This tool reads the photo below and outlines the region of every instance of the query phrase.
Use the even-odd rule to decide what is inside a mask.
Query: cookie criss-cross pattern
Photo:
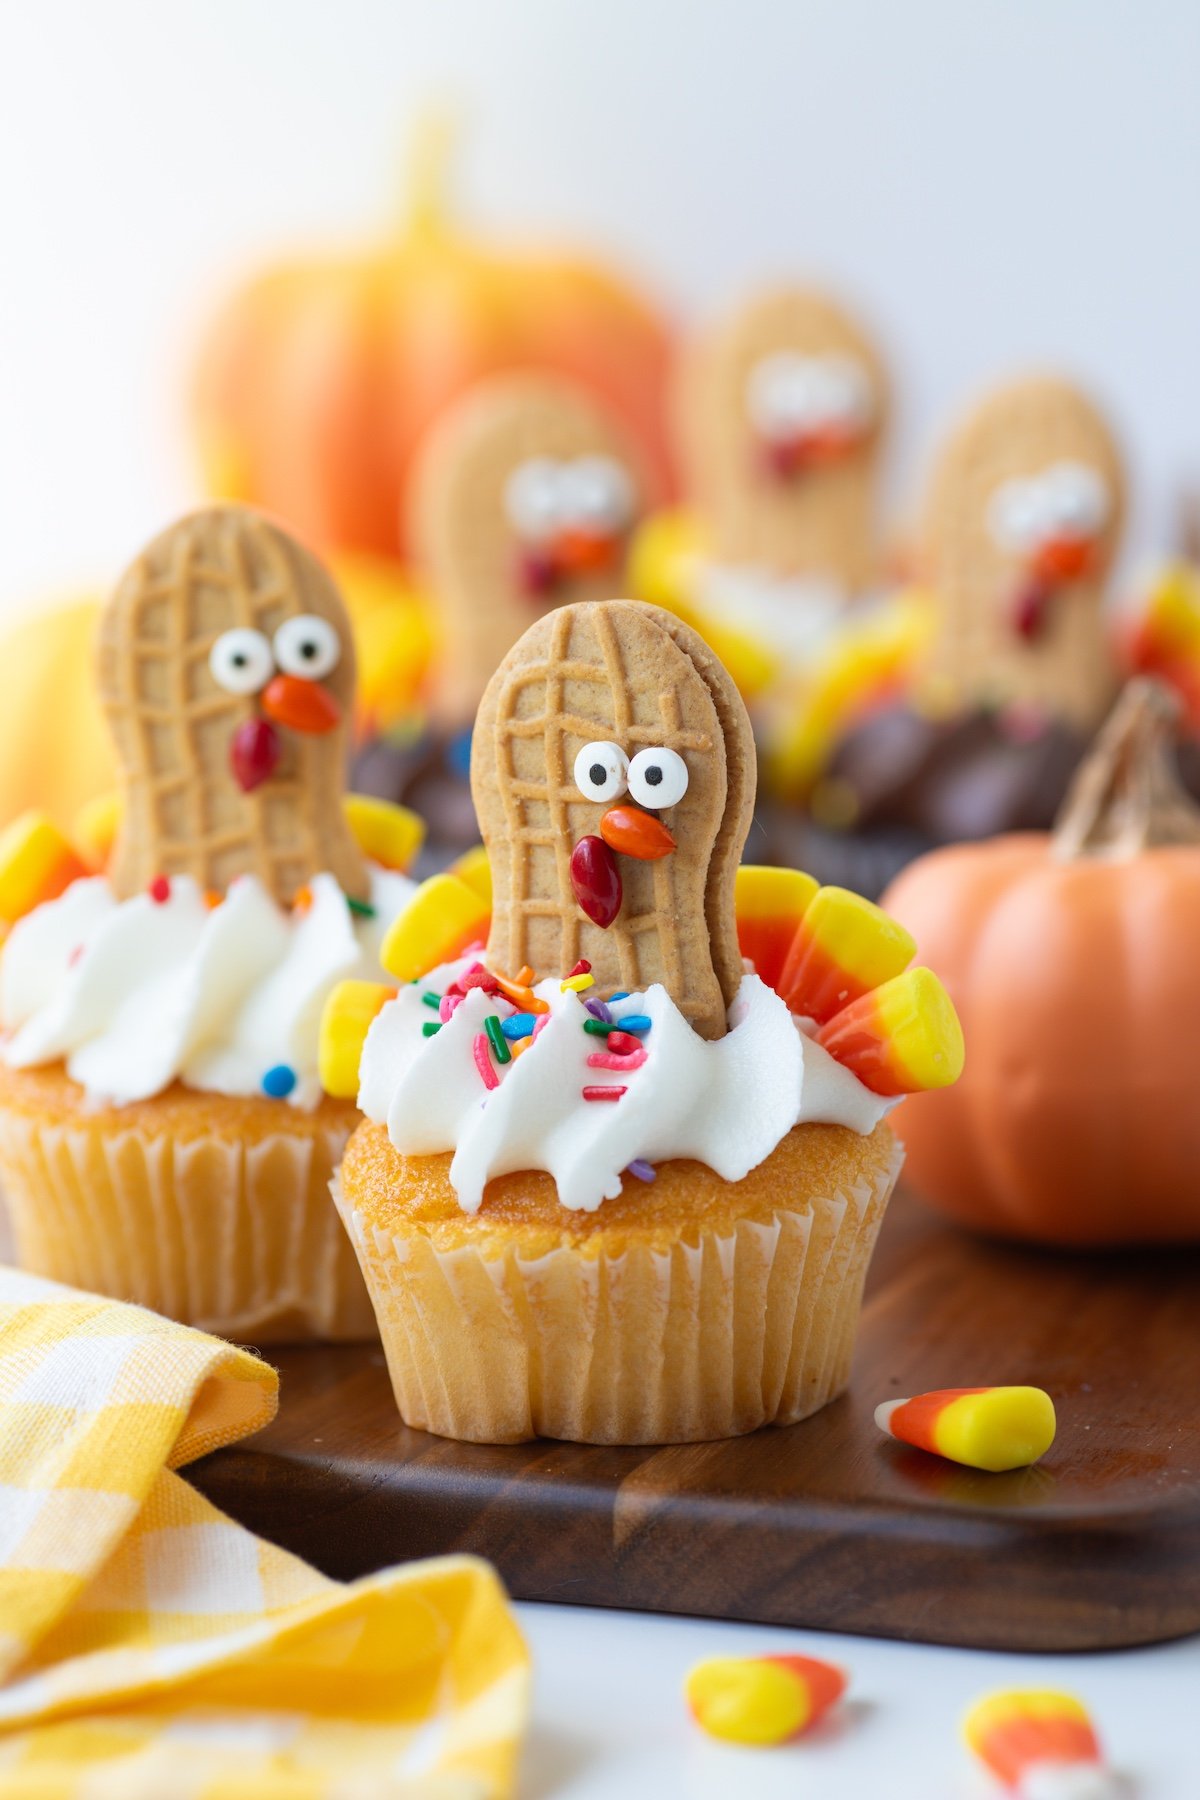
[[[545,660],[513,670],[499,696],[495,734],[496,763],[505,818],[514,958],[530,962],[527,922],[538,917],[560,920],[560,962],[564,972],[580,957],[584,920],[573,895],[570,876],[571,847],[594,813],[594,804],[581,797],[569,776],[568,738],[610,737],[632,755],[637,748],[652,746],[711,753],[715,745],[708,734],[683,728],[679,695],[673,684],[658,693],[659,721],[645,725],[634,720],[631,692],[613,619],[599,610],[588,620],[599,642],[600,662],[570,654],[574,620],[570,611],[561,611],[552,616],[550,644]],[[704,1012],[704,1002],[690,998],[677,927],[675,857],[650,864],[653,906],[636,914],[623,911],[608,932],[617,952],[621,983],[633,992],[644,984],[639,946],[649,932],[657,933],[666,985],[687,1017]],[[545,779],[520,779],[513,764],[515,740],[543,739]],[[601,703],[596,717],[565,711],[565,689],[572,682],[594,685]],[[550,848],[555,858],[557,894],[534,892],[532,850]],[[541,712],[531,718],[515,718],[519,693],[541,683],[544,699]],[[549,814],[546,825],[530,821],[530,811],[540,805]]]

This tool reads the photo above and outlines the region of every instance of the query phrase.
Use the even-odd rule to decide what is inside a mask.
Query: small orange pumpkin
[[[644,452],[656,500],[673,491],[667,396],[672,362],[672,333],[648,302],[602,266],[556,253],[509,255],[456,234],[445,218],[442,192],[451,137],[443,121],[430,120],[419,134],[407,230],[397,240],[364,254],[310,260],[266,271],[233,297],[216,321],[201,355],[195,395],[195,418],[206,483],[215,496],[263,506],[307,536],[317,549],[400,556],[405,487],[418,440],[447,404],[484,376],[519,368],[543,368],[575,379],[622,419]]]
[[[1200,1239],[1200,815],[1178,784],[1166,750],[1175,704],[1159,684],[1131,682],[1072,787],[1055,834],[1020,835],[936,851],[901,873],[882,903],[916,937],[920,957],[935,964],[962,1018],[967,1063],[959,1085],[906,1102],[899,1117],[911,1186],[939,1210],[979,1230],[1046,1244],[1087,1246]]]

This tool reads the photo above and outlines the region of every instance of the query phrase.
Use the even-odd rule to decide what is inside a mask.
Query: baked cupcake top
[[[108,826],[80,853],[46,819],[20,819],[0,842],[0,919],[12,926],[0,962],[0,1054],[14,1068],[62,1060],[91,1100],[122,1103],[149,1098],[177,1079],[195,1088],[235,1095],[263,1093],[311,1107],[321,1096],[317,1067],[321,1008],[339,979],[379,976],[382,934],[415,890],[400,870],[420,845],[421,826],[411,813],[345,797],[343,773],[356,667],[349,618],[329,575],[310,553],[265,518],[239,507],[215,507],[181,520],[155,539],[126,571],[100,618],[98,684],[116,743],[120,788],[107,810]]]
[[[322,1073],[331,1092],[359,1091],[360,1103],[403,1154],[455,1153],[450,1178],[466,1211],[479,1207],[488,1178],[526,1168],[552,1172],[564,1207],[589,1210],[620,1191],[624,1174],[652,1180],[655,1161],[691,1156],[736,1181],[765,1158],[797,1123],[823,1121],[870,1133],[901,1093],[955,1080],[963,1057],[957,1018],[934,975],[909,967],[916,945],[871,903],[793,871],[738,868],[754,794],[753,746],[744,708],[729,677],[701,639],[669,615],[631,601],[564,607],[532,627],[499,668],[479,709],[471,776],[488,858],[464,882],[442,875],[420,892],[388,933],[381,956],[402,989],[342,989],[327,1008]]]

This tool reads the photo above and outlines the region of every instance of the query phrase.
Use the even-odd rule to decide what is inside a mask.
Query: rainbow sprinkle
[[[582,1087],[582,1096],[585,1101],[614,1102],[618,1100],[629,1090],[624,1086],[591,1085]]]
[[[449,1021],[457,1007],[461,1004],[463,999],[462,994],[448,993],[441,997],[439,1004],[439,1020],[444,1023]]]
[[[580,958],[568,972],[564,979],[569,981],[581,976],[591,974],[592,966],[589,960]]]
[[[622,1031],[641,1034],[650,1031],[653,1022],[649,1016],[644,1014],[629,1014],[616,1021]]]
[[[475,1035],[473,1042],[473,1054],[476,1065],[486,1090],[495,1090],[499,1085],[499,1078],[491,1062],[489,1052],[489,1040],[486,1032],[480,1032]]]
[[[585,1008],[593,1018],[605,1023],[613,1023],[613,1015],[605,1002],[595,998],[590,998],[584,1001]]]
[[[639,1158],[630,1162],[623,1173],[634,1176],[638,1180],[646,1183],[653,1182],[656,1178],[657,1172],[653,1165],[644,1159]]]
[[[422,1035],[427,1038],[430,1038],[438,1033],[441,1028],[441,1021],[427,1021],[422,1026]]]
[[[424,1004],[435,1009],[440,1009],[443,997],[432,990],[423,993],[421,997]]]
[[[595,985],[594,977],[589,971],[569,976],[560,983],[560,992],[574,991],[580,993]]]
[[[587,1059],[587,1066],[593,1068],[612,1069],[631,1072],[644,1064],[647,1059],[647,1052],[639,1046],[631,1053],[597,1052],[590,1054]]]
[[[615,1020],[601,1020],[594,1017],[590,1017],[582,1022],[582,1027],[585,1032],[593,1035],[607,1037],[610,1033],[624,1028]]]
[[[511,1062],[512,1053],[502,1028],[501,1022],[496,1015],[488,1015],[484,1021],[486,1034],[497,1063],[503,1065]]]
[[[519,1040],[531,1035],[535,1030],[537,1023],[537,1016],[528,1012],[517,1012],[501,1022],[501,1029],[508,1040]]]
[[[346,902],[351,914],[364,919],[374,919],[377,915],[377,910],[371,903],[359,900],[347,895]]]

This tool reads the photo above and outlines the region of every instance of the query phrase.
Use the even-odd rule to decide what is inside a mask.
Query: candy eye
[[[675,805],[682,799],[688,788],[689,772],[684,759],[671,748],[653,747],[638,752],[629,764],[628,785],[631,797],[643,807],[661,809]]]
[[[1016,478],[1004,483],[994,491],[988,506],[988,521],[992,535],[1005,550],[1024,553],[1034,547],[1046,533],[1047,511],[1042,484],[1036,480]]]
[[[1047,507],[1053,534],[1068,537],[1086,538],[1094,535],[1104,524],[1108,509],[1107,488],[1098,472],[1084,464],[1065,462],[1050,470],[1045,480]]]
[[[263,633],[244,626],[227,631],[218,638],[210,650],[209,667],[216,682],[226,691],[240,695],[249,695],[260,691],[275,673],[275,664],[270,643]]]
[[[337,630],[329,621],[317,615],[301,615],[283,622],[274,635],[274,654],[279,667],[284,673],[292,676],[318,680],[331,673],[340,661],[341,643]]]
[[[600,741],[587,744],[577,755],[573,770],[575,785],[586,798],[598,802],[608,802],[616,799],[625,792],[629,771],[629,763],[623,750],[612,742]]]
[[[560,491],[563,509],[572,523],[587,529],[615,532],[627,523],[632,513],[632,487],[626,472],[613,458],[597,455],[577,458],[562,470]]]
[[[540,457],[529,459],[519,465],[509,477],[504,490],[504,506],[510,524],[519,536],[531,542],[541,542],[553,536],[561,522],[560,465],[551,458]]]

